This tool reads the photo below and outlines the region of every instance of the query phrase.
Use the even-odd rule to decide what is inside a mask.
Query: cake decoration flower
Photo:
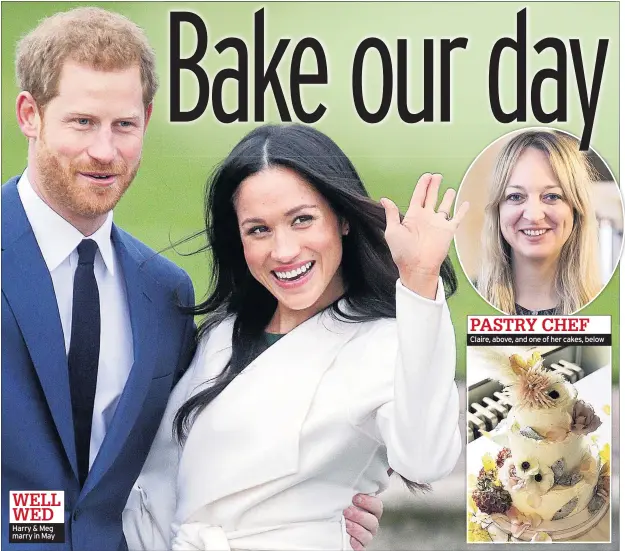
[[[550,468],[546,469],[540,468],[538,473],[531,477],[528,484],[528,489],[536,488],[537,492],[541,495],[543,495],[549,491],[553,487],[554,483],[554,473]]]
[[[469,542],[493,542],[492,538],[487,529],[492,523],[491,517],[487,514],[480,511],[472,498],[469,494],[467,507],[468,515],[467,538]]]
[[[536,532],[535,534],[530,541],[530,542],[535,543],[551,543],[552,539],[550,535],[546,532]]]
[[[470,520],[468,528],[468,541],[472,543],[485,542],[491,543],[492,539],[489,534],[488,530],[482,527],[477,521],[473,521],[470,516]]]
[[[577,400],[574,406],[572,414],[571,432],[578,434],[588,434],[595,431],[602,423],[600,418],[595,413],[593,407],[582,400]]]
[[[489,489],[481,491],[477,489],[473,491],[471,498],[472,497],[478,509],[484,513],[491,515],[495,513],[504,513],[512,506],[512,498],[509,492],[507,492],[502,486],[492,485]]]
[[[520,354],[509,355],[509,352],[495,348],[478,351],[483,358],[484,364],[493,371],[493,377],[503,383],[506,391],[515,405],[522,408],[550,409],[557,407],[564,400],[570,398],[569,386],[573,386],[560,375],[543,367],[543,357],[536,351],[527,359]]]
[[[497,465],[495,460],[491,454],[487,453],[482,456],[482,464],[485,471],[495,471],[495,473],[497,469]]]
[[[515,355],[501,348],[486,350],[485,365],[491,369],[492,377],[502,383],[511,409],[509,415],[491,431],[485,433],[490,440],[505,447],[498,453],[487,454],[482,457],[482,468],[476,482],[469,490],[475,510],[469,523],[486,531],[492,541],[501,541],[493,532],[496,526],[506,537],[508,542],[525,540],[540,543],[552,542],[550,521],[564,519],[582,510],[598,515],[608,506],[610,485],[609,446],[599,452],[601,460],[597,460],[591,441],[600,446],[593,433],[601,426],[601,420],[591,405],[577,398],[577,389],[557,372],[545,367],[539,353],[520,352]],[[485,533],[469,537],[471,541],[487,541]],[[567,502],[553,514],[562,501],[552,508],[561,496]],[[591,486],[579,489],[579,482],[585,479]],[[551,466],[555,452],[564,455]],[[513,504],[512,494],[517,504],[526,512],[522,514]],[[609,409],[604,407],[603,414],[609,415]],[[553,442],[565,442],[561,447]],[[547,525],[539,527],[543,521]]]
[[[511,456],[504,461],[499,471],[499,478],[504,488],[508,490],[519,490],[525,487],[526,479],[519,477],[516,472],[516,467]]]
[[[541,365],[530,369],[525,377],[521,379],[520,391],[520,407],[543,409],[555,408],[561,403],[568,398],[569,394],[566,389],[568,384],[561,376],[549,371],[544,370]]]
[[[534,457],[526,457],[515,461],[515,465],[516,471],[519,477],[526,479],[533,476],[539,472],[539,466],[538,459]]]
[[[512,504],[512,499],[510,494],[502,487],[502,483],[497,477],[496,465],[494,470],[482,468],[478,476],[475,487],[471,495],[475,504],[480,511],[489,515],[495,513],[505,513]],[[484,466],[490,466],[490,462],[486,461]],[[495,464],[493,459],[493,466]]]
[[[483,542],[507,542],[509,538],[508,534],[498,527],[491,516],[479,510],[471,496],[469,496],[468,503],[468,531],[467,538],[470,543]]]
[[[539,507],[542,501],[542,496],[546,494],[554,485],[554,472],[550,469],[541,469],[535,474],[527,479],[525,483],[525,487],[528,494],[527,500],[529,505],[535,508]]]
[[[477,507],[472,497],[469,497],[470,507],[470,516],[469,520],[474,523],[482,525],[482,523],[489,523],[491,519],[489,515],[480,511]]]
[[[542,358],[539,352],[535,351],[530,358],[526,360],[519,354],[514,354],[510,356],[510,364],[511,368],[518,376],[521,375],[529,369],[537,366],[542,364]]]
[[[496,471],[488,470],[481,468],[476,481],[475,486],[478,490],[486,490],[490,488],[493,484],[497,476]]]
[[[541,517],[537,514],[522,514],[514,505],[505,513],[510,522],[510,530],[513,537],[520,538],[527,529],[536,529],[542,522]]]
[[[500,470],[503,466],[505,460],[511,457],[511,452],[510,448],[505,447],[501,450],[500,450],[497,456],[496,461],[496,465]]]

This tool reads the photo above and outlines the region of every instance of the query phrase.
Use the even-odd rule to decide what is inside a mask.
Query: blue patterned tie
[[[94,272],[94,259],[98,248],[96,242],[86,238],[78,246],[79,261],[74,276],[71,336],[68,358],[69,376],[79,480],[82,488],[89,472],[89,457],[92,419],[97,379],[100,345],[100,305],[98,288]]]

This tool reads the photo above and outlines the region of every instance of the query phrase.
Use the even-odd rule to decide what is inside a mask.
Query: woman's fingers
[[[432,179],[432,174],[428,173],[424,173],[419,179],[413,191],[408,210],[407,214],[409,214],[412,209],[423,208],[426,200],[426,197],[429,186]]]
[[[364,494],[359,494],[353,498],[353,502],[358,504],[349,507],[343,511],[347,531],[351,538],[352,547],[356,551],[363,549],[372,541],[378,530],[379,526],[379,519],[382,514],[382,501],[377,496],[368,496]]]
[[[448,220],[452,217],[451,211],[452,207],[454,198],[456,194],[455,190],[451,188],[447,189],[439,206],[437,212],[440,213],[442,212],[446,214]]]
[[[353,550],[356,551],[366,551],[366,547],[361,544],[356,538],[352,537],[350,537],[350,544]]]
[[[417,212],[421,209],[430,209],[436,213],[443,215],[448,220],[452,220],[452,208],[456,195],[456,191],[452,188],[447,189],[444,194],[439,206],[436,208],[440,186],[443,178],[441,174],[424,173],[419,179],[415,187],[406,216],[405,220],[421,215]],[[390,199],[384,198],[380,201],[384,207],[386,212],[387,230],[394,225],[401,224],[400,213],[396,205]],[[457,226],[465,215],[469,208],[469,204],[465,201],[456,211],[453,217],[453,221]]]
[[[348,508],[349,513],[347,518],[359,523],[375,534],[379,526],[379,520],[381,519],[383,511],[383,501],[377,496],[372,496],[365,494],[357,494],[352,501],[353,505]]]
[[[346,520],[346,529],[348,534],[355,540],[363,546],[363,548],[367,546],[373,539],[373,535],[362,526],[349,520]],[[355,546],[354,549],[358,549]]]
[[[395,203],[391,200],[387,198],[382,198],[380,201],[385,211],[386,219],[386,228],[387,230],[392,227],[401,224],[400,213],[398,208]]]
[[[455,223],[457,228],[458,224],[459,225],[469,209],[470,205],[469,202],[464,201],[462,204],[459,208],[457,208],[455,213],[454,214],[453,220]]]
[[[442,174],[432,174],[430,180],[429,187],[428,185],[424,207],[430,209],[434,209],[438,200],[438,194],[442,178]]]

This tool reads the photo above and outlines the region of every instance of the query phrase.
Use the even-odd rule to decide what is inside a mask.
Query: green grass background
[[[580,38],[588,81],[593,70],[598,38],[610,39],[591,144],[619,178],[618,136],[619,106],[618,100],[619,2],[463,3],[273,3],[113,2],[88,4],[60,2],[2,2],[2,181],[24,170],[27,145],[15,122],[14,107],[16,92],[13,63],[15,42],[43,17],[80,5],[96,5],[125,14],[145,29],[157,53],[161,86],[146,139],[141,171],[114,214],[117,223],[157,250],[202,228],[203,187],[209,172],[256,123],[219,124],[209,109],[194,123],[169,123],[169,11],[188,9],[202,16],[209,31],[209,49],[202,63],[212,79],[219,69],[234,66],[236,59],[232,50],[220,55],[213,49],[216,42],[230,35],[247,40],[252,74],[253,13],[264,6],[266,64],[280,37],[293,39],[278,71],[288,99],[289,62],[297,40],[312,35],[323,44],[329,68],[329,84],[304,87],[304,103],[310,110],[321,100],[329,109],[316,127],[331,136],[354,162],[374,198],[386,195],[406,207],[416,179],[422,172],[442,172],[447,186],[457,187],[473,159],[492,141],[515,128],[539,125],[528,108],[529,121],[505,125],[496,121],[490,110],[488,95],[488,64],[490,51],[498,38],[515,35],[516,11],[528,7],[528,86],[537,70],[556,65],[553,50],[537,55],[532,46],[546,36]],[[358,43],[372,35],[387,42],[397,71],[396,40],[403,37],[409,39],[409,97],[412,110],[420,110],[423,103],[423,39],[435,38],[435,114],[439,117],[438,56],[441,38],[468,37],[468,49],[454,51],[452,59],[452,123],[405,124],[399,119],[395,102],[386,121],[372,126],[359,120],[351,98],[351,63]],[[452,249],[451,255],[458,270],[459,290],[450,301],[458,343],[458,376],[465,376],[466,315],[497,314],[470,286]],[[619,341],[619,289],[617,273],[599,298],[580,313],[587,315],[612,315],[613,341],[613,368],[616,382],[618,375]],[[568,122],[553,125],[581,136],[583,122],[570,52],[567,46]],[[209,259],[203,254],[187,257],[168,251],[167,255],[191,274],[199,298],[207,292]],[[501,82],[503,105],[510,111],[516,86],[514,61],[510,51],[504,55]],[[368,58],[366,96],[374,104],[380,95],[379,65],[372,55]],[[187,73],[182,78],[183,106],[194,105],[197,84]],[[266,123],[279,121],[271,93],[266,94]],[[544,90],[546,111],[554,108],[555,89],[551,83]],[[192,50],[195,36],[186,28],[183,34],[185,53]],[[303,63],[306,70],[315,70],[310,56]],[[234,86],[225,89],[233,97]]]

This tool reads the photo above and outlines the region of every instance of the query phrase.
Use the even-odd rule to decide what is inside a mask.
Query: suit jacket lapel
[[[142,268],[143,257],[134,247],[128,238],[113,225],[112,238],[115,250],[119,258],[125,281],[132,333],[134,360],[128,379],[100,450],[95,460],[82,493],[88,493],[98,482],[111,465],[121,450],[142,409],[145,397],[149,388],[156,364],[158,347],[159,321],[154,302],[162,293],[157,284]]]
[[[2,196],[2,290],[14,314],[23,336],[48,404],[52,417],[68,459],[76,476],[77,470],[67,362],[62,326],[52,280],[21,203],[16,186],[17,178],[5,185]]]

